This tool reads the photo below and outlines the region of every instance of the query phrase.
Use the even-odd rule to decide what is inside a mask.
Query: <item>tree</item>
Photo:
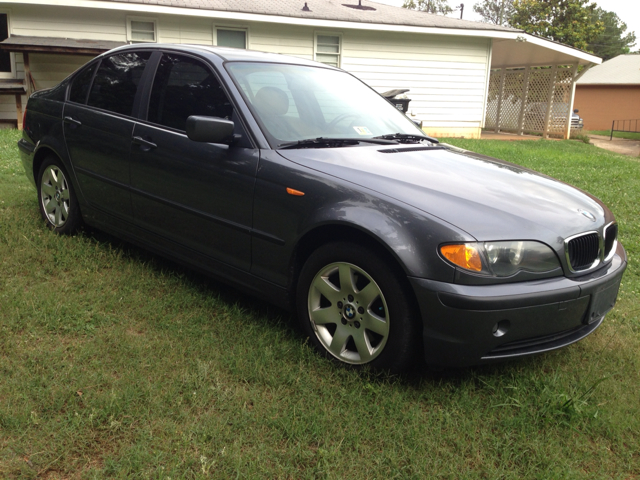
[[[634,32],[630,32],[625,35],[628,26],[613,12],[606,11],[598,7],[594,14],[604,25],[604,31],[589,44],[589,49],[596,55],[603,58],[605,61],[621,54],[626,54],[630,53],[631,49],[635,44],[636,36]]]
[[[453,8],[448,4],[448,0],[404,0],[403,8],[422,11],[429,13],[437,14],[441,14],[445,15],[453,12]]]
[[[597,7],[596,3],[590,3],[586,0],[514,0],[514,12],[511,18],[511,26],[522,29],[528,33],[537,35],[587,51],[591,42],[604,32],[604,23],[593,15]]]
[[[482,16],[484,22],[491,23],[498,25],[508,25],[514,10],[513,7],[513,0],[482,0],[473,6],[475,12]]]

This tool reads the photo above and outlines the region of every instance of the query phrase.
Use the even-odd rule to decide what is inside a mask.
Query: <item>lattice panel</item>
[[[518,132],[520,129],[519,121],[523,95],[523,89],[525,72],[522,68],[521,70],[507,70],[504,83],[503,92],[503,97],[500,112],[500,129],[504,131],[514,131]]]
[[[542,67],[526,69],[496,70],[492,71],[489,84],[485,123],[485,128],[495,130],[519,133],[535,133],[564,136],[570,117],[569,107],[571,98],[574,67]]]
[[[500,92],[501,74],[502,70],[492,70],[490,77],[488,91],[485,125],[485,129],[495,129],[497,125],[498,103]]]
[[[564,136],[567,128],[567,122],[570,122],[571,115],[570,108],[570,103],[572,90],[573,72],[573,68],[569,67],[558,67],[555,80],[549,127],[549,134],[555,136]]]
[[[526,101],[523,123],[523,128],[524,132],[544,133],[547,105],[549,94],[549,89],[551,85],[552,69],[548,68],[541,69],[539,68],[530,69]]]

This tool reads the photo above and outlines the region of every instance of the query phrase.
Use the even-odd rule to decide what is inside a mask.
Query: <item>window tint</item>
[[[171,54],[164,54],[162,58],[155,77],[152,89],[149,107],[148,120],[155,123],[180,130],[185,130],[186,121],[189,116],[194,115],[210,116],[230,119],[233,109],[218,81],[209,69],[199,61],[188,57]]]
[[[76,76],[71,86],[69,96],[70,101],[83,104],[86,103],[87,95],[89,91],[91,80],[97,64],[95,63]]]
[[[124,115],[131,115],[138,85],[146,64],[150,56],[150,52],[129,52],[116,55],[103,59],[98,70],[89,96],[88,105],[100,108]]]

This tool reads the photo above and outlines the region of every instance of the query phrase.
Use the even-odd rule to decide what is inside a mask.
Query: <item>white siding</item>
[[[77,39],[96,39],[126,42],[126,30],[125,13],[115,11],[46,6],[13,5],[11,13],[11,34],[15,35],[70,38]]]
[[[290,55],[311,60],[313,57],[314,34],[312,29],[298,26],[281,26],[270,24],[261,24],[255,23],[250,25],[250,48],[255,50]]]
[[[410,111],[424,122],[424,126],[442,129],[477,129],[481,127],[491,46],[490,40],[481,38],[344,30],[342,34],[342,68],[352,73],[380,92],[397,88],[409,88]],[[157,20],[158,40],[165,43],[183,43],[212,45],[214,41],[213,28],[218,27],[247,28],[249,49],[292,55],[307,59],[313,59],[314,35],[324,31],[308,27],[212,19],[197,17],[162,15],[151,16]],[[15,35],[46,36],[85,39],[98,39],[126,42],[127,13],[109,10],[20,5],[14,4],[11,11],[11,33]],[[43,88],[52,86],[88,60],[88,56],[32,55],[30,63],[37,86]],[[15,103],[12,96],[0,99],[0,118],[15,118]],[[16,55],[18,77],[23,76],[22,55]]]
[[[56,85],[70,74],[93,58],[92,56],[80,55],[59,55],[37,54],[29,54],[29,63],[32,75],[37,89],[49,88]]]
[[[379,92],[399,88],[409,88],[408,97],[412,99],[408,110],[422,120],[425,127],[454,128],[480,128],[482,120],[490,45],[490,40],[461,37],[443,37],[432,35],[398,34],[386,34],[363,32],[345,32],[343,39],[343,51],[342,68],[357,76]]]
[[[162,43],[181,43],[186,44],[209,45],[213,45],[213,33],[212,24],[209,19],[161,15],[157,17],[158,19],[158,40]]]

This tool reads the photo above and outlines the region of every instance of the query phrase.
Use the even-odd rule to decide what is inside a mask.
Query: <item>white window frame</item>
[[[126,27],[127,43],[131,44],[138,43],[159,43],[158,34],[157,19],[152,17],[148,17],[126,16]],[[145,22],[149,23],[153,23],[154,29],[154,41],[141,40],[137,40],[133,38],[132,29],[132,21]]]
[[[213,30],[213,45],[218,47],[218,29],[224,30],[237,31],[241,31],[245,33],[245,49],[249,49],[249,27],[244,27],[232,26],[234,27],[223,25],[214,25]]]
[[[6,79],[10,79],[17,78],[17,73],[15,57],[16,54],[14,52],[10,52],[10,56],[11,72],[0,72],[0,78]],[[0,14],[7,14],[7,26],[8,34],[10,37],[12,33],[11,24],[11,11],[4,9],[0,9]]]
[[[322,52],[318,52],[318,36],[329,36],[338,37],[339,41],[338,46],[338,51],[337,56],[338,60],[337,64],[338,68],[341,68],[342,61],[343,47],[343,37],[342,33],[333,31],[314,31],[314,60],[318,62],[317,57],[318,53],[322,55],[333,55],[330,53]]]

